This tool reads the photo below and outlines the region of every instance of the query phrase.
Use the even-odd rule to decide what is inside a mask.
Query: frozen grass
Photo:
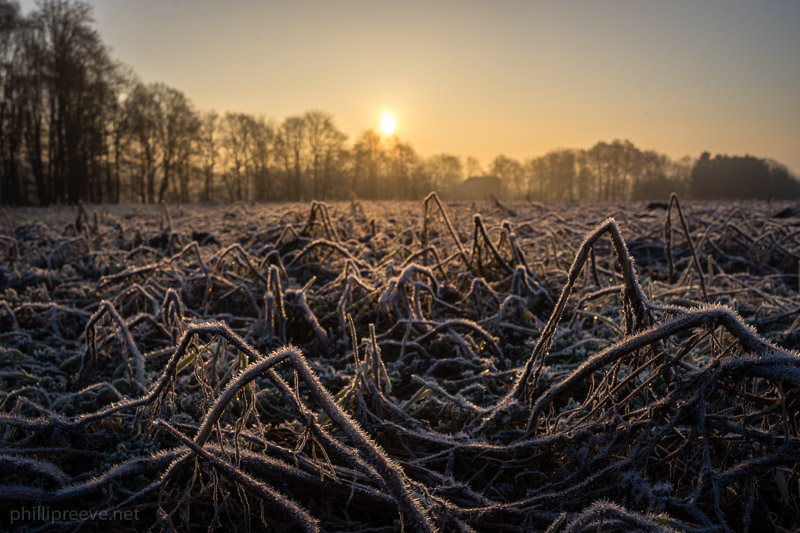
[[[673,196],[667,210],[636,205],[445,204],[433,193],[422,203],[283,204],[272,206],[127,206],[13,210],[0,213],[0,474],[0,527],[9,527],[10,511],[37,504],[63,509],[139,511],[136,523],[25,522],[29,531],[89,527],[122,529],[260,529],[320,531],[553,531],[642,530],[733,531],[794,530],[800,527],[800,357],[794,349],[800,341],[800,219],[771,217],[783,206],[750,203],[681,205]]]

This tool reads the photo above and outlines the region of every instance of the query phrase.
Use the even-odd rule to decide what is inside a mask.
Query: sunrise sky
[[[388,109],[396,118],[398,134],[425,156],[441,152],[476,156],[485,166],[499,153],[522,159],[561,147],[587,148],[599,140],[630,139],[639,147],[661,151],[673,157],[696,156],[705,151],[775,158],[800,175],[800,2],[793,0],[757,1],[710,1],[418,2],[285,2],[193,0],[99,0],[91,2],[99,31],[115,58],[132,67],[144,82],[162,81],[184,92],[198,108],[261,114],[278,120],[313,108],[333,113],[337,125],[352,139],[367,128],[379,128],[382,115]],[[35,2],[22,1],[23,12],[31,11]]]

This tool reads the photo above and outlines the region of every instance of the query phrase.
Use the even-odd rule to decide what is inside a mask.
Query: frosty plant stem
[[[567,281],[552,313],[521,373],[508,393],[492,410],[488,417],[482,418],[476,430],[480,431],[489,423],[495,420],[500,413],[516,401],[525,400],[529,403],[533,403],[538,378],[546,356],[551,346],[556,329],[564,313],[568,299],[595,242],[606,233],[610,235],[623,275],[624,284],[623,293],[638,320],[645,325],[649,325],[649,312],[646,299],[640,287],[633,268],[633,264],[622,236],[615,221],[608,218],[585,238],[569,270]]]
[[[254,362],[224,389],[205,417],[194,440],[197,445],[201,446],[205,443],[223,412],[244,386],[280,362],[288,359],[328,416],[365,455],[366,459],[376,468],[400,504],[401,508],[415,531],[435,531],[435,528],[418,501],[412,494],[410,487],[401,468],[389,459],[376,443],[357,426],[356,422],[341,410],[310,368],[299,350],[292,346],[285,347],[263,358],[227,327],[223,325],[215,325],[205,328],[207,333],[213,333],[224,337],[234,346],[248,355]],[[199,334],[200,329],[189,330]]]
[[[459,254],[467,268],[472,271],[471,263],[456,232],[444,207],[436,192],[431,192],[423,201],[423,216],[422,239],[423,248],[427,246],[428,242],[429,203],[435,203],[439,210],[451,236],[457,246]]]
[[[703,271],[700,265],[688,225],[684,217],[677,195],[672,193],[667,211],[664,229],[665,231],[665,245],[669,276],[672,277],[674,272],[674,266],[672,254],[672,227],[671,216],[673,204],[677,210],[690,250],[694,266],[697,272],[701,288],[705,302],[709,302]]]
[[[165,421],[159,420],[157,424],[167,430],[170,434],[192,450],[195,454],[221,471],[236,482],[241,484],[249,492],[264,501],[269,502],[292,517],[306,532],[318,532],[319,528],[316,520],[298,504],[264,483],[255,479],[235,466],[230,464],[207,451],[199,444],[185,436]]]
[[[133,339],[130,331],[127,326],[114,307],[108,300],[102,301],[98,310],[90,319],[86,326],[86,332],[87,350],[93,364],[97,362],[96,330],[96,326],[99,321],[104,315],[108,315],[116,326],[122,343],[127,349],[133,361],[133,368],[134,380],[140,390],[145,390],[146,386],[144,378],[144,357]],[[85,360],[81,371],[81,375],[84,372],[85,364]]]

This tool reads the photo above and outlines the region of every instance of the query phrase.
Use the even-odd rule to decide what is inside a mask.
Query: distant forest
[[[600,142],[588,149],[561,149],[523,161],[499,155],[484,169],[475,158],[444,154],[422,157],[409,142],[368,129],[350,144],[330,114],[315,109],[279,122],[245,113],[198,111],[183,92],[160,83],[144,84],[130,69],[113,59],[95,28],[89,5],[78,1],[47,0],[25,18],[15,2],[0,0],[0,203],[37,206],[61,203],[288,201],[361,198],[378,199],[416,199],[435,189],[446,195],[469,177],[490,176],[500,178],[499,194],[508,199],[549,200],[628,200],[665,199],[673,190],[688,199],[800,198],[800,183],[779,163],[752,157],[703,154],[700,158],[673,160],[658,152],[641,150],[628,141]]]

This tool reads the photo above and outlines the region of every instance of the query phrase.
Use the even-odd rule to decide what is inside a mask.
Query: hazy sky
[[[800,172],[800,1],[651,1],[453,2],[421,1],[361,2],[356,1],[292,2],[185,0],[92,0],[98,30],[116,58],[132,67],[145,82],[163,81],[188,95],[198,108],[249,112],[279,119],[315,108],[332,113],[338,126],[352,139],[365,129],[378,127],[382,110],[390,110],[396,117],[399,135],[425,155],[442,152],[477,156],[484,165],[499,153],[522,159],[561,147],[589,147],[599,140],[626,138],[643,148],[655,149],[674,157],[699,155],[703,151],[772,157]],[[28,12],[35,3],[22,1],[23,11]]]

